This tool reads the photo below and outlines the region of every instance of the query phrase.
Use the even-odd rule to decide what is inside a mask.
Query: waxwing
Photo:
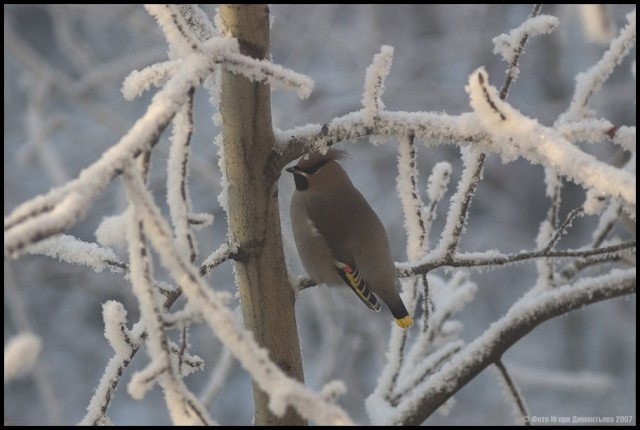
[[[398,325],[403,328],[411,327],[413,321],[400,297],[396,269],[391,256],[387,234],[380,220],[363,196],[353,185],[347,174],[337,161],[349,155],[343,150],[331,149],[326,154],[314,153],[300,159],[297,165],[286,170],[294,175],[296,189],[292,197],[290,211],[294,238],[303,266],[314,281],[330,285],[346,285],[373,311],[380,312],[379,298],[388,306]]]

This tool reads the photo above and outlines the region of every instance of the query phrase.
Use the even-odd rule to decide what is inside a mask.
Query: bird
[[[300,158],[296,165],[285,170],[293,175],[296,188],[291,199],[290,210],[292,228],[295,242],[302,263],[309,276],[317,283],[333,286],[347,285],[368,308],[378,313],[381,309],[378,298],[388,306],[398,326],[405,329],[414,324],[399,294],[399,285],[396,269],[391,255],[388,237],[382,222],[361,193],[353,184],[346,172],[338,161],[348,157],[348,152],[338,149],[329,149],[326,153],[312,152],[307,156]]]

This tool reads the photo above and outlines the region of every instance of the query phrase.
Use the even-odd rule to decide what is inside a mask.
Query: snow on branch
[[[53,258],[72,264],[78,264],[90,267],[94,272],[99,273],[106,269],[114,273],[123,273],[127,271],[128,267],[126,263],[122,262],[111,248],[102,247],[96,243],[84,242],[70,235],[57,235],[30,246],[27,250],[30,254],[37,255],[44,255]]]
[[[531,292],[516,302],[504,316],[490,326],[484,333],[453,356],[436,372],[423,382],[417,384],[412,393],[401,400],[395,408],[390,409],[386,404],[386,400],[377,396],[375,391],[366,402],[370,413],[374,408],[385,409],[391,414],[383,416],[383,421],[376,420],[373,424],[384,425],[419,425],[455,393],[488,366],[494,363],[506,350],[540,324],[549,319],[592,303],[636,292],[636,276],[634,268],[625,270],[614,269],[605,275],[582,279],[576,282],[535,294]]]
[[[126,327],[126,312],[118,302],[110,301],[103,305],[103,314],[105,325],[105,336],[116,353],[107,364],[103,375],[96,388],[87,408],[87,412],[80,423],[82,425],[94,425],[109,422],[106,412],[115,394],[115,390],[120,379],[147,335],[145,323],[141,320],[136,323],[130,331]],[[207,261],[211,260],[207,266],[208,270],[213,270],[218,265],[230,258],[234,255],[229,251],[229,247],[225,244],[211,255],[216,257],[214,262],[211,256]],[[173,289],[174,294],[165,294],[163,308],[168,310],[181,294],[180,290]],[[176,317],[175,313],[164,317],[166,323],[171,323]],[[221,296],[224,301],[224,295]]]
[[[216,31],[211,21],[203,10],[197,4],[178,4],[177,9],[192,32],[197,39],[203,42],[215,36],[216,35]]]
[[[532,162],[552,166],[561,174],[588,189],[593,189],[602,196],[619,196],[634,208],[636,200],[635,176],[600,161],[593,156],[582,151],[562,137],[555,129],[542,126],[534,119],[526,117],[498,97],[497,90],[488,84],[488,77],[483,67],[471,75],[467,89],[470,96],[471,105],[476,113],[478,121],[491,136],[489,146],[507,162],[519,156],[523,156]]]
[[[295,91],[302,98],[308,98],[313,88],[313,80],[308,77],[265,60],[259,60],[240,54],[237,39],[213,38],[210,30],[202,30],[206,25],[199,20],[195,23],[194,18],[197,14],[191,14],[189,18],[190,25],[195,25],[195,31],[201,33],[198,38],[204,43],[195,44],[187,49],[186,55],[195,52],[205,53],[212,61],[233,73],[242,75],[251,80],[258,82],[265,82],[276,88]],[[126,99],[133,99],[149,89],[153,86],[157,86],[179,69],[180,60],[176,60],[155,64],[140,71],[134,71],[128,76],[123,85],[122,91]],[[165,18],[167,28],[174,28],[173,34],[181,35],[185,32],[182,26],[175,22],[172,17],[181,15],[166,9],[159,8],[168,14]],[[183,9],[187,5],[180,5],[177,9]],[[185,40],[190,38],[186,37],[179,37],[179,40]],[[192,39],[196,36],[188,36]]]
[[[175,424],[209,424],[213,423],[206,410],[193,394],[188,390],[181,377],[178,362],[174,357],[164,326],[160,298],[153,286],[150,255],[145,243],[145,214],[141,211],[139,206],[134,204],[131,212],[127,233],[129,246],[130,268],[133,290],[139,302],[141,319],[147,329],[146,343],[151,361],[147,367],[133,375],[128,387],[129,392],[135,399],[140,399],[156,380],[162,385],[168,411]],[[125,184],[130,202],[139,196],[133,190],[135,182],[133,170],[137,171],[132,162],[124,174]]]
[[[450,259],[444,257],[439,253],[430,253],[419,262],[414,265],[410,263],[396,263],[399,277],[406,277],[427,273],[437,267],[466,267],[471,268],[485,266],[509,264],[540,258],[581,258],[594,257],[605,262],[612,257],[635,253],[636,243],[635,239],[631,241],[597,248],[589,247],[578,249],[525,251],[514,254],[506,254],[493,250],[482,252],[457,253]]]
[[[118,305],[107,305],[108,310],[103,309],[103,317],[105,321],[105,336],[116,353],[109,361],[105,367],[103,374],[86,409],[86,413],[78,425],[103,425],[111,422],[106,413],[115,393],[118,383],[137,351],[139,346],[142,342],[142,338],[146,333],[142,322],[137,322],[128,334],[124,324],[122,310],[118,309]],[[129,349],[130,353],[126,354]]]
[[[211,23],[197,6],[147,5],[147,9],[157,20],[169,44],[177,50],[178,57],[182,58],[189,55],[193,52],[205,52],[211,55],[215,62],[232,73],[241,75],[255,82],[265,82],[274,87],[294,91],[302,98],[307,98],[313,88],[313,81],[308,77],[284,68],[269,61],[255,59],[249,56],[240,54],[237,39],[221,38],[214,38],[214,29]],[[225,45],[225,49],[219,48]]]
[[[555,125],[556,130],[560,132],[563,137],[572,143],[582,142],[591,143],[597,143],[607,139],[620,146],[628,151],[632,152],[636,150],[636,126],[616,126],[605,119],[582,119]]]
[[[177,72],[181,64],[181,60],[168,60],[151,65],[140,71],[134,70],[127,76],[123,82],[121,91],[125,99],[130,101],[142,95],[144,92],[149,91],[152,86],[159,87],[163,85],[167,80]]]
[[[510,87],[519,73],[518,65],[519,59],[529,38],[529,34],[526,32],[520,33],[520,38],[516,45],[516,41],[511,40],[509,44],[513,44],[513,51],[512,55],[505,51],[505,58],[510,58],[507,74],[504,84],[500,92],[500,97],[502,100],[506,100]],[[535,4],[529,18],[534,18],[540,14],[542,9],[543,4]]]
[[[179,57],[183,57],[200,48],[200,40],[191,31],[189,26],[180,12],[177,5],[156,5],[149,4],[144,7],[157,21],[160,28],[163,32],[166,39],[170,46],[178,51]]]
[[[478,110],[478,114],[449,115],[426,112],[381,112],[373,128],[366,125],[361,112],[352,112],[323,125],[311,124],[276,133],[277,147],[281,155],[281,167],[307,152],[323,150],[337,142],[352,141],[372,135],[397,136],[413,134],[427,145],[452,144],[463,146],[471,145],[481,151],[498,153],[507,161],[521,156],[533,163],[541,163],[555,168],[559,174],[606,195],[619,195],[628,203],[635,205],[635,185],[634,176],[601,162],[570,143],[552,128],[542,126],[534,120],[524,116],[500,100],[494,88],[487,85],[484,72],[478,71],[472,75],[468,88],[472,96],[472,106]]]
[[[617,37],[611,41],[609,48],[598,62],[587,71],[579,74],[576,78],[576,86],[573,98],[569,107],[566,112],[559,116],[555,124],[562,124],[571,121],[587,118],[591,116],[588,107],[589,101],[593,95],[599,91],[603,84],[609,77],[617,65],[618,66],[635,45],[636,41],[636,11],[635,9],[626,16],[628,24],[622,29]]]
[[[449,187],[449,183],[451,175],[451,165],[447,162],[438,162],[433,168],[427,182],[427,194],[429,198],[429,203],[428,207],[424,209],[425,215],[425,241],[423,245],[423,251],[426,252],[429,247],[429,236],[432,225],[436,218],[436,209],[438,204],[443,198]]]
[[[140,339],[134,339],[131,332],[126,326],[127,320],[127,311],[121,303],[114,300],[109,300],[103,304],[103,318],[105,326],[104,334],[112,349],[120,356],[128,356],[132,354],[133,350],[140,346]]]
[[[447,215],[446,223],[435,252],[446,256],[450,260],[458,246],[463,230],[467,220],[468,210],[478,182],[482,179],[482,175],[484,160],[484,156],[469,148],[461,148],[462,160],[464,168],[455,193],[451,198],[450,205]]]
[[[462,330],[462,324],[451,318],[463,309],[465,305],[472,301],[477,290],[477,285],[469,280],[468,274],[464,272],[458,272],[446,281],[432,275],[427,278],[430,285],[430,300],[432,308],[429,312],[429,320],[411,347],[407,356],[407,367],[402,372],[406,392],[412,388],[411,375],[426,375],[427,371],[432,372],[436,369],[432,366],[424,367],[423,361],[431,352],[435,353],[442,349],[446,349],[458,344],[459,335]]]
[[[423,204],[417,184],[417,177],[416,154],[413,135],[399,137],[398,173],[396,184],[402,205],[407,241],[406,248],[409,261],[416,261],[422,256],[426,249],[427,237],[423,209]],[[387,355],[388,360],[378,385],[389,397],[396,388],[399,376],[405,360],[405,351],[410,333],[406,330],[392,330]],[[423,286],[427,291],[426,279],[414,278],[401,281],[403,302],[407,305],[410,314],[415,314],[419,295],[418,287]],[[427,327],[427,322],[429,317],[428,306],[429,298],[425,291],[425,305],[424,318],[422,322],[423,327]]]
[[[385,107],[382,101],[382,95],[384,91],[384,80],[389,75],[393,58],[394,48],[387,45],[381,47],[380,53],[375,55],[372,63],[367,69],[365,77],[364,93],[362,98],[363,110],[363,118],[366,125],[371,126],[378,115]]]
[[[551,33],[559,24],[559,20],[555,17],[547,15],[539,15],[542,5],[536,5],[532,13],[531,17],[524,22],[518,27],[512,30],[507,34],[502,34],[492,39],[494,45],[493,54],[499,54],[509,65],[507,72],[507,80],[505,84],[505,90],[501,92],[500,97],[505,100],[509,85],[519,76],[519,69],[517,66],[519,58],[529,37]]]
[[[492,39],[494,46],[493,53],[501,55],[504,60],[508,63],[512,63],[516,61],[516,55],[520,54],[522,50],[520,46],[522,40],[529,37],[550,33],[559,25],[559,21],[556,17],[548,15],[538,15],[528,19],[516,28],[511,30],[508,34],[502,34]]]
[[[458,273],[446,282],[436,276],[431,275],[427,278],[422,278],[417,281],[430,284],[429,303],[432,309],[425,311],[425,321],[421,321],[423,328],[416,333],[414,341],[409,344],[407,335],[402,336],[406,331],[399,333],[392,332],[387,355],[388,360],[374,392],[367,400],[367,408],[371,420],[375,423],[384,422],[384,417],[390,414],[389,407],[396,407],[407,396],[412,393],[416,385],[425,380],[436,371],[465,345],[458,337],[462,328],[461,324],[451,319],[473,296],[477,288],[464,274]]]
[[[37,197],[21,205],[5,218],[5,239],[4,244],[5,256],[16,255],[28,245],[65,230],[82,218],[94,199],[104,190],[111,180],[122,172],[125,164],[150,148],[158,141],[160,135],[174,116],[190,98],[191,89],[200,84],[213,70],[215,64],[222,63],[231,70],[257,80],[267,79],[270,83],[293,88],[301,94],[309,94],[312,82],[307,78],[266,61],[260,61],[229,51],[229,41],[222,39],[213,39],[202,44],[202,49],[183,59],[180,67],[153,99],[146,112],[118,143],[105,152],[99,160],[84,170],[78,178],[42,196]],[[131,84],[127,90],[135,94],[138,90]]]
[[[416,150],[414,142],[414,135],[400,137],[399,141],[398,174],[396,181],[396,187],[401,201],[404,217],[404,222],[407,239],[406,250],[409,261],[416,261],[421,258],[426,250],[426,246],[428,242],[427,229],[424,213],[424,207],[417,181],[418,171],[416,163]],[[414,313],[417,303],[419,282],[417,278],[400,284],[403,286],[403,300],[408,306],[410,313]],[[403,350],[399,350],[397,354],[404,354]],[[424,313],[426,318],[429,313]],[[406,337],[406,332],[401,335]]]
[[[364,120],[362,111],[356,111],[334,119],[324,125],[316,124],[310,124],[283,131],[274,130],[276,141],[276,148],[281,155],[280,163],[282,167],[308,152],[321,152],[337,142],[352,141],[373,135],[392,136],[404,136],[413,135],[426,145],[451,144],[465,145],[471,143],[482,142],[489,137],[470,121],[472,117],[469,113],[456,116],[430,112],[398,112],[386,111],[380,112],[377,120],[373,126],[367,126]]]
[[[265,82],[275,88],[294,91],[301,99],[305,99],[310,95],[314,85],[314,81],[310,78],[304,75],[297,73],[278,65],[265,60],[260,60],[237,53],[230,53],[219,60],[223,68],[235,74],[241,75],[255,82]]]
[[[172,223],[174,227],[177,243],[184,255],[188,255],[191,262],[195,261],[197,254],[197,244],[190,225],[189,221],[192,204],[188,189],[190,141],[193,130],[193,112],[194,90],[192,87],[189,100],[176,115],[174,119],[174,126],[167,168],[167,199]]]
[[[427,192],[431,203],[436,203],[441,200],[448,189],[449,182],[451,174],[451,164],[447,162],[439,162],[432,168],[432,174],[429,176]]]
[[[423,214],[423,205],[420,193],[417,187],[417,180],[418,170],[416,164],[416,153],[413,136],[406,136],[399,139],[398,171],[397,184],[397,188],[403,208],[405,229],[407,237],[407,254],[410,261],[418,260],[423,255],[423,248],[425,241],[425,226]]]
[[[230,259],[234,259],[238,258],[239,254],[239,248],[237,244],[233,245],[224,244],[221,246],[208,257],[205,260],[201,265],[200,270],[200,276],[205,276],[209,273],[216,267],[226,261]]]
[[[561,272],[567,281],[582,265],[618,260],[635,252],[636,242],[605,241],[623,207],[632,207],[635,218],[635,175],[629,168],[618,169],[599,161],[574,145],[579,141],[597,142],[607,138],[631,152],[635,166],[635,127],[617,127],[606,120],[585,118],[589,100],[635,43],[635,11],[628,15],[629,23],[598,64],[577,80],[576,94],[568,111],[550,129],[526,117],[504,102],[509,84],[517,75],[517,61],[529,36],[550,31],[558,24],[554,17],[541,16],[537,5],[530,19],[513,32],[494,38],[495,49],[511,64],[503,91],[498,95],[482,68],[473,74],[467,87],[474,112],[456,116],[423,112],[392,112],[384,110],[382,95],[392,61],[393,47],[383,46],[366,73],[362,110],[321,125],[312,124],[275,134],[282,166],[310,149],[325,149],[336,142],[374,135],[401,136],[398,181],[409,237],[407,245],[409,262],[398,265],[399,274],[410,290],[412,307],[422,293],[425,304],[422,328],[411,346],[408,331],[392,331],[385,371],[367,406],[376,423],[419,423],[489,364],[498,363],[502,353],[542,321],[599,300],[635,292],[635,270],[615,271],[551,289],[533,289],[473,343],[466,345],[457,337],[463,326],[450,318],[472,299],[477,287],[461,272],[446,282],[425,274],[434,268],[495,266],[543,257],[553,275],[553,259],[577,257],[576,265]],[[157,381],[163,386],[169,411],[175,423],[214,423],[200,403],[186,388],[181,376],[201,366],[202,360],[187,353],[186,323],[196,316],[204,319],[231,353],[221,358],[225,368],[211,380],[211,392],[216,393],[235,356],[261,389],[269,393],[271,410],[280,415],[290,406],[320,424],[351,423],[348,415],[333,403],[346,387],[338,381],[326,385],[318,395],[285,375],[241,325],[227,306],[227,295],[211,289],[197,275],[192,263],[197,250],[191,226],[210,222],[210,216],[192,213],[188,190],[189,142],[192,130],[192,107],[195,88],[221,68],[260,82],[296,91],[300,97],[307,97],[314,85],[311,79],[264,60],[257,60],[239,53],[237,41],[218,38],[208,18],[196,5],[148,6],[173,49],[170,60],[131,74],[122,86],[125,97],[135,97],[153,85],[161,87],[144,114],[122,140],[81,173],[79,178],[21,205],[5,219],[5,257],[27,251],[90,267],[95,271],[130,272],[135,293],[140,301],[141,320],[128,330],[124,306],[112,300],[104,305],[105,336],[115,352],[91,401],[83,423],[108,423],[106,412],[122,374],[141,345],[148,344],[152,363],[132,379],[130,391],[141,395]],[[540,237],[536,250],[510,254],[490,250],[480,253],[456,253],[474,190],[482,176],[483,152],[494,152],[509,160],[519,157],[547,166],[551,195],[558,194],[561,185],[556,172],[587,188],[587,213],[603,210],[591,247],[556,251],[554,247],[580,209],[572,211],[561,225],[551,223]],[[123,216],[129,217],[131,266],[120,261],[112,250],[65,235],[55,237],[78,221],[112,179],[124,172],[132,209]],[[452,144],[462,147],[464,170],[448,212],[445,229],[436,250],[426,255],[429,229],[437,205],[447,188],[452,166],[444,162],[435,167],[428,183],[429,208],[425,211],[416,182],[414,138],[422,140],[425,145]],[[133,161],[148,155],[170,121],[175,123],[169,164],[168,200],[175,233],[169,229]],[[182,293],[175,288],[163,301],[153,278],[148,240],[193,307],[168,315],[166,309]],[[243,252],[233,244],[223,245],[200,266],[201,278],[225,260],[238,258]],[[183,329],[180,345],[170,342],[165,331],[176,326]],[[559,198],[551,216],[557,218]],[[74,86],[61,78],[62,85]]]

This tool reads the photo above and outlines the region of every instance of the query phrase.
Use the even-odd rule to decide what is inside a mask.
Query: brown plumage
[[[331,285],[348,285],[369,308],[375,311],[381,310],[376,296],[388,306],[399,326],[405,328],[411,325],[412,321],[399,295],[396,271],[390,251],[387,234],[380,220],[363,196],[353,185],[347,174],[337,161],[348,156],[343,150],[331,149],[326,154],[312,153],[307,159],[301,158],[296,166],[286,169],[294,175],[296,187],[291,203],[291,220],[295,240],[301,260],[307,272],[316,282]]]

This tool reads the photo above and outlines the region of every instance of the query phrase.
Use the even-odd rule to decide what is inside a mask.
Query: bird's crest
[[[345,151],[340,149],[332,149],[334,148],[328,150],[325,154],[318,152],[311,152],[306,155],[299,160],[297,164],[297,167],[304,171],[308,170],[312,167],[319,167],[325,164],[330,161],[335,160],[340,160],[344,159],[349,158],[349,154]]]

